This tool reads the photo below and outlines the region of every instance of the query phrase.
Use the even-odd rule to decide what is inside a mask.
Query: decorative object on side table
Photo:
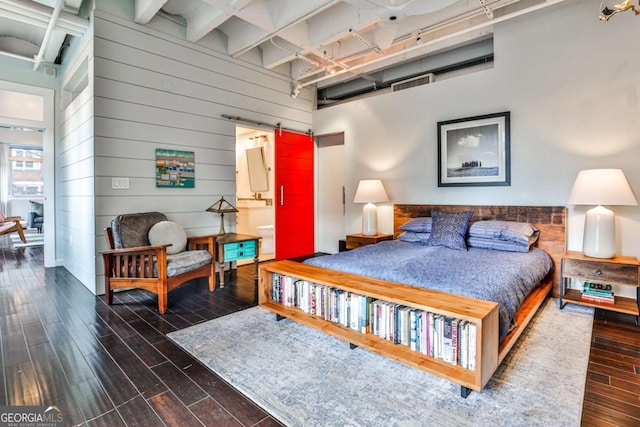
[[[221,216],[220,220],[220,224],[219,235],[225,235],[224,222],[224,213],[235,213],[239,210],[223,198],[225,197],[223,196],[218,200],[213,205],[205,210],[209,212],[219,213]]]
[[[378,234],[377,223],[377,210],[374,203],[379,202],[385,202],[389,200],[381,180],[377,179],[368,179],[364,180],[360,180],[354,197],[354,203],[365,203],[362,212],[362,234],[366,236],[372,236]]]
[[[619,205],[638,205],[637,201],[622,170],[618,169],[592,169],[579,171],[567,203],[571,205],[597,205],[588,211],[585,216],[583,243],[583,251],[586,256],[597,258],[612,258],[616,252],[615,219],[614,213],[602,205],[614,206]]]

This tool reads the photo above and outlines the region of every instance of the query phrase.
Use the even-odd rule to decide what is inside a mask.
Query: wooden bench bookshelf
[[[291,261],[279,261],[261,265],[258,291],[260,306],[280,316],[288,318],[348,342],[353,346],[361,347],[446,379],[461,386],[461,396],[466,397],[470,390],[481,391],[497,368],[499,362],[498,353],[499,328],[498,323],[498,305],[493,302],[439,292],[322,268]],[[362,333],[312,314],[308,314],[299,309],[286,306],[272,300],[274,275],[287,276],[319,285],[342,290],[380,300],[469,322],[476,324],[475,361],[475,369],[471,370],[412,350],[408,346],[397,344],[370,333]]]

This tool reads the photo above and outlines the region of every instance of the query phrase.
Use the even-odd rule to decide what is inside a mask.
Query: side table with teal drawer
[[[224,281],[225,263],[230,262],[230,263],[245,259],[254,258],[254,279],[258,280],[259,244],[259,236],[248,235],[233,233],[227,233],[222,235],[219,234],[216,239],[217,248],[216,255],[219,272],[220,284],[220,288],[224,287]]]

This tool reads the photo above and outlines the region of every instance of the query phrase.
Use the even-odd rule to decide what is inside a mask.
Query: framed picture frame
[[[438,187],[489,186],[510,186],[510,112],[497,113],[438,122]]]
[[[171,150],[163,149],[156,149],[156,187],[175,188],[195,188],[195,157],[194,152],[188,151]]]

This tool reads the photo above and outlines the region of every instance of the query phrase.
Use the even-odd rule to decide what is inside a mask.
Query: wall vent
[[[428,73],[423,75],[400,81],[391,84],[391,91],[393,92],[418,86],[431,83],[435,81],[435,74],[431,73]]]

